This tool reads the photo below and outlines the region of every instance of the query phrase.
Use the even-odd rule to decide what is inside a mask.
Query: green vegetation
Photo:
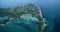
[[[40,13],[40,9],[36,6],[32,4],[26,4],[28,5],[19,6],[21,7],[11,8],[0,8],[0,17],[8,16],[9,17],[20,17],[21,15],[26,13],[34,15],[33,16],[33,17],[40,19],[40,15],[39,15]]]
[[[41,9],[40,11],[40,8],[32,4],[26,4],[28,5],[19,6],[21,7],[11,8],[0,8],[0,17],[5,17],[6,16],[10,18],[11,17],[18,18],[23,14],[27,14],[25,13],[29,14],[32,14],[32,17],[34,17],[40,20],[42,20],[40,13]],[[44,24],[45,23],[39,23],[40,31],[43,32],[41,31]]]

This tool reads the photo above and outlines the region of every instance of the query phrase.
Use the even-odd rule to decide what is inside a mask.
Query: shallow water
[[[22,5],[26,3],[26,5],[28,3],[32,3],[40,7],[41,7],[42,13],[44,18],[45,18],[49,21],[49,25],[48,28],[49,26],[48,30],[49,28],[48,32],[49,30],[52,31],[54,30],[51,29],[49,29],[54,27],[56,28],[56,30],[53,31],[57,32],[60,32],[59,30],[60,30],[59,22],[60,24],[59,20],[60,22],[60,0],[27,0],[29,1],[25,0],[12,0],[14,1],[10,0],[0,0],[0,8],[13,7],[14,7]],[[7,2],[6,3],[6,1],[7,1]],[[26,1],[27,1],[28,2],[26,2]],[[12,4],[11,5],[11,3],[12,3]],[[52,24],[51,25],[51,23],[52,23]],[[58,23],[58,24],[57,25],[57,23]],[[55,25],[56,26],[54,26],[54,25]]]
[[[24,18],[26,19],[21,20],[20,18],[19,20],[15,19],[9,20],[9,23],[7,25],[3,26],[0,25],[0,32],[38,32],[39,30],[38,26],[35,25],[39,22],[35,20],[37,19]],[[30,22],[30,20],[31,20],[31,21]]]

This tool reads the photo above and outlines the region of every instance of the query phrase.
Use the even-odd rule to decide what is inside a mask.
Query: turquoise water
[[[9,20],[9,23],[5,26],[1,26],[0,24],[0,32],[39,32],[39,30],[38,26],[35,26],[40,22],[35,19],[26,17],[18,20],[13,18],[14,19]]]
[[[27,0],[29,1],[25,0],[0,0],[0,8],[1,8],[14,7],[18,6],[29,3],[32,3],[40,7],[41,7],[42,13],[44,18],[48,20],[49,25],[47,29],[47,31],[51,32],[52,31],[53,31],[53,29],[49,29],[54,27],[56,28],[53,28],[57,30],[54,30],[56,32],[60,32],[60,26],[59,25],[60,21],[59,23],[60,19],[60,0]],[[51,25],[51,23],[52,23],[52,24]]]

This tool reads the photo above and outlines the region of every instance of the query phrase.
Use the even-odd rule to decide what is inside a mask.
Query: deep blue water
[[[50,26],[49,27],[53,27],[53,26],[56,27],[54,29],[55,32],[60,32],[60,24],[59,24],[60,22],[59,21],[60,21],[60,0],[0,0],[0,8],[7,8],[7,7],[17,7],[17,6],[20,6],[24,4],[28,4],[28,3],[31,3],[34,4],[38,6],[41,7],[42,13],[44,18],[46,18],[49,21],[49,24]],[[51,23],[52,23],[52,24]],[[52,25],[52,26],[51,26]],[[49,29],[50,29],[50,28]]]

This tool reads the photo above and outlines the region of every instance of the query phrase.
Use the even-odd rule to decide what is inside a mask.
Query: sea
[[[0,0],[0,8],[9,8],[7,7],[13,8],[19,6],[21,6],[25,4],[30,4],[28,3],[33,4],[39,7],[40,7],[40,8],[42,12],[43,18],[45,18],[48,22],[48,26],[46,27],[49,27],[45,29],[45,31],[54,32],[60,32],[60,21],[59,23],[60,19],[60,0]]]

